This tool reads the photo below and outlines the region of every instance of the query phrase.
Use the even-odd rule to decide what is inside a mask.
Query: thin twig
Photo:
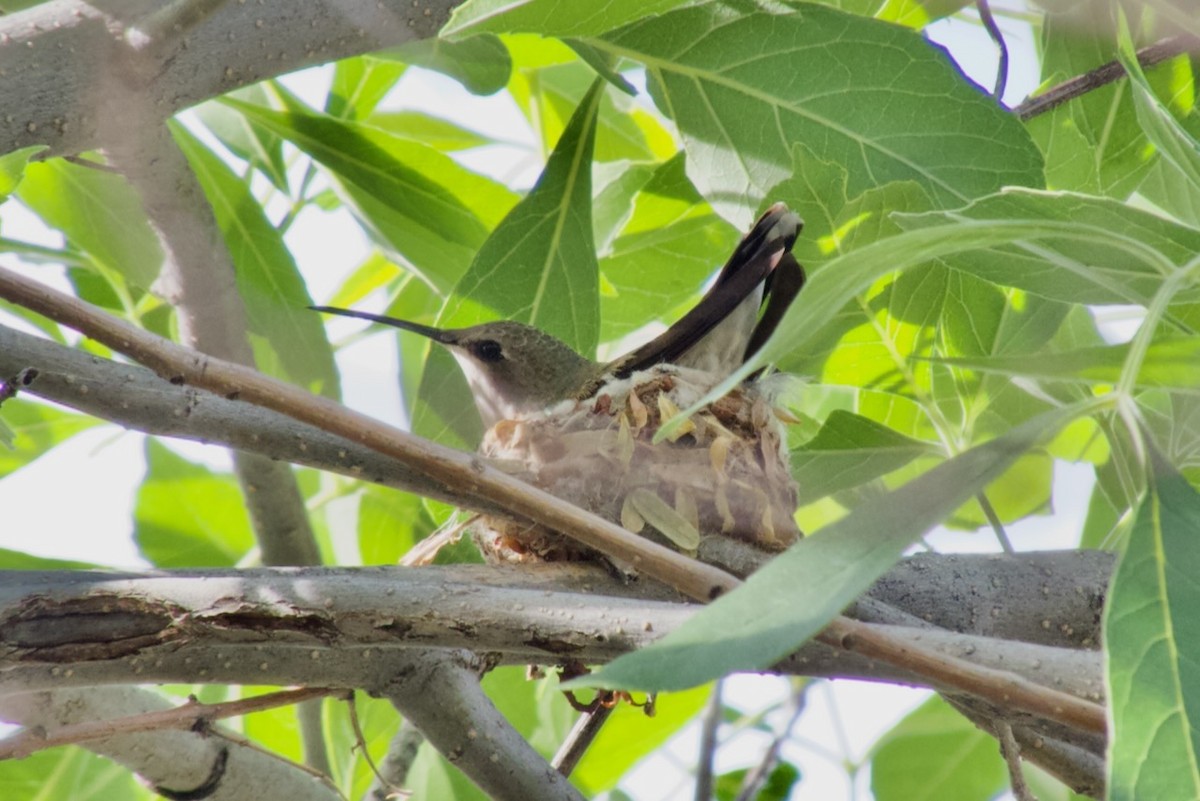
[[[714,762],[717,745],[717,732],[723,716],[724,707],[722,700],[723,680],[719,680],[714,683],[710,698],[702,719],[701,739],[697,763],[697,771],[694,795],[695,801],[712,801],[714,788]]]
[[[975,496],[1004,553],[1011,554],[1015,552],[1002,521],[992,505],[985,492],[981,491]]]
[[[1006,42],[1000,29],[990,9],[989,0],[977,0],[976,5],[981,20],[987,32],[997,46],[999,55],[996,79],[992,95],[997,101],[1001,103],[1006,87],[1008,75],[1009,54]]]
[[[1054,86],[1038,96],[1029,98],[1014,108],[1013,112],[1022,120],[1028,120],[1073,99],[1124,77],[1126,71],[1119,61],[1113,60],[1081,75]],[[1200,41],[1191,36],[1179,35],[1162,40],[1137,51],[1137,60],[1141,66],[1148,67],[1187,52],[1194,52],[1200,48]]]
[[[402,787],[406,782],[408,773],[425,739],[421,732],[405,717],[391,739],[387,751],[380,763],[379,772],[363,797],[369,801],[385,801],[396,797],[397,791],[390,788]],[[406,791],[400,790],[401,798],[407,797]]]
[[[90,721],[64,726],[50,735],[29,730],[22,730],[0,742],[0,759],[21,758],[47,748],[108,738],[115,735],[162,729],[189,729],[201,723],[232,717],[341,693],[343,691],[325,688],[302,688],[268,693],[263,695],[214,704],[200,703],[192,700],[178,707],[108,720]]]
[[[564,776],[569,777],[615,709],[616,705],[599,704],[594,710],[581,714],[561,745],[551,761],[551,765]]]
[[[790,735],[792,729],[806,707],[806,695],[813,683],[809,681],[802,681],[793,690],[789,698],[787,719],[784,724],[778,731],[758,764],[744,776],[736,801],[752,801],[758,797],[763,785],[774,771],[782,745]]]
[[[268,408],[341,436],[410,465],[451,486],[457,486],[508,509],[519,518],[531,520],[570,537],[671,586],[690,597],[707,602],[741,585],[735,577],[650,541],[487,465],[480,457],[426,441],[324,398],[267,376],[251,368],[210,357],[166,340],[79,300],[12,271],[0,267],[0,297],[30,309],[78,331],[147,366],[174,383],[185,383]]]
[[[425,566],[433,563],[441,549],[458,539],[466,528],[481,518],[480,514],[472,514],[461,520],[449,520],[435,531],[412,546],[401,558],[398,563],[402,566]]]
[[[862,623],[838,616],[816,638],[829,645],[875,658],[893,665],[907,668],[943,689],[956,689],[987,700],[1004,709],[1020,710],[1086,731],[1101,734],[1108,730],[1104,706],[1035,683],[1010,672],[981,666],[961,659],[923,649],[874,625]]]
[[[996,736],[1009,773],[1012,792],[1017,801],[1037,801],[1025,780],[1021,767],[1021,749],[1015,738],[1011,725],[1005,721],[996,721],[994,727]]]
[[[351,728],[355,738],[355,746],[361,753],[376,781],[386,788],[389,796],[400,793],[400,789],[392,786],[385,778],[376,764],[369,751],[357,711],[354,694],[352,692],[347,699],[347,706]]]

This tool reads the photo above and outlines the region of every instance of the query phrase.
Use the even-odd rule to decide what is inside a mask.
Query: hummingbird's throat
[[[501,420],[518,418],[537,409],[528,409],[507,399],[494,384],[495,376],[470,356],[454,348],[450,348],[466,379],[485,428],[490,428]]]

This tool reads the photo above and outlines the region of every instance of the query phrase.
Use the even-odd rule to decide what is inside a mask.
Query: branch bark
[[[0,296],[74,329],[146,365],[175,383],[186,383],[266,407],[357,442],[425,472],[444,484],[461,486],[464,491],[505,507],[512,517],[541,524],[674,587],[693,598],[709,601],[741,584],[735,577],[643,538],[488,465],[482,459],[419,438],[331,401],[271,378],[246,367],[205,356],[157,336],[75,298],[52,289],[12,271],[0,268]]]
[[[114,145],[124,129],[124,108],[111,102],[104,89],[114,80],[136,80],[147,105],[160,122],[196,103],[253,83],[296,70],[435,35],[460,0],[292,0],[280,3],[226,3],[186,30],[157,25],[154,14],[162,5],[154,0],[112,0],[103,4],[81,0],[52,0],[0,19],[0,73],[3,77],[0,122],[0,154],[33,145],[46,145],[51,157]],[[150,59],[131,76],[129,60],[135,46]],[[147,35],[153,39],[153,48],[142,46]]]
[[[337,801],[342,797],[327,781],[216,728],[208,732],[159,730],[117,734],[89,744],[90,748],[144,777],[158,791],[228,801],[251,797],[265,801]],[[109,688],[69,688],[0,695],[0,718],[32,728],[42,728],[52,737],[58,729],[84,722],[166,710],[172,705],[158,694],[134,687]]]
[[[385,663],[390,655],[412,648],[468,648],[503,664],[554,663],[568,658],[598,664],[659,639],[695,613],[694,605],[638,597],[647,587],[618,583],[596,566],[560,564],[542,567],[314,568],[168,572],[155,574],[34,571],[0,572],[0,689],[11,692],[121,682],[195,681],[379,688],[388,684],[394,667]],[[932,628],[907,629],[906,636],[919,645],[986,666],[1007,670],[1092,700],[1102,688],[1098,652],[1017,642]],[[852,677],[917,684],[919,678],[888,665],[812,642],[777,667],[780,671],[803,675]],[[941,577],[953,584],[953,569]]]

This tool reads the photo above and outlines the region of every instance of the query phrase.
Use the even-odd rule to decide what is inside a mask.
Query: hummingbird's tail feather
[[[712,286],[698,304],[665,332],[647,344],[615,360],[607,373],[620,378],[660,363],[675,363],[716,327],[725,320],[772,275],[785,255],[789,253],[803,225],[802,220],[782,203],[776,203],[765,212],[737,246]],[[800,289],[795,285],[791,298]],[[804,282],[801,270],[800,286]],[[749,338],[750,325],[745,336]]]
[[[744,356],[744,361],[750,359],[774,332],[783,316],[806,282],[806,273],[789,250],[784,253],[775,269],[768,278],[767,294],[764,302],[765,308],[755,327],[747,346]]]
[[[309,309],[320,312],[345,316],[366,320],[410,331],[426,337],[437,342],[448,345],[457,343],[457,337],[453,332],[395,318],[354,310],[328,306],[308,306]]]

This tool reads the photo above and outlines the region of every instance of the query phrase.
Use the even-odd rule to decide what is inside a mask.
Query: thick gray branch
[[[0,375],[5,381],[31,366],[38,374],[18,390],[145,433],[221,445],[279,460],[321,468],[460,505],[470,505],[463,493],[362,446],[265,408],[226,399],[205,391],[164,381],[146,368],[109,361],[0,325]],[[494,505],[476,503],[476,511],[503,513]]]
[[[227,2],[186,30],[160,26],[153,14],[163,6],[156,0],[52,0],[0,19],[0,154],[30,145],[48,145],[53,156],[108,146],[122,135],[125,110],[108,95],[115,83],[133,84],[160,121],[198,102],[265,79],[307,67],[435,35],[458,0],[289,0],[285,2]],[[146,32],[158,39],[149,43],[140,41]]]
[[[311,774],[264,751],[220,736],[220,730],[208,733],[159,729],[111,736],[87,743],[86,747],[121,764],[143,777],[154,787],[177,792],[205,792],[202,797],[219,801],[253,798],[262,801],[337,801],[341,797],[333,786]],[[134,687],[63,689],[0,695],[0,719],[21,724],[28,728],[41,728],[52,736],[59,727],[162,710],[172,705],[160,695]]]
[[[524,740],[500,713],[480,687],[479,676],[485,665],[469,652],[455,651],[413,651],[413,660],[397,673],[382,692],[449,761],[459,767],[492,798],[519,800],[534,798],[550,801],[583,801],[583,796]]]
[[[43,572],[0,572],[0,690],[31,690],[75,684],[159,681],[196,681],[383,688],[397,669],[391,662],[418,648],[465,648],[504,663],[552,663],[569,659],[598,664],[653,641],[673,630],[696,611],[695,605],[637,598],[646,587],[616,584],[603,570],[583,565],[549,565],[543,569],[464,566],[437,568],[341,568],[180,571],[157,575]],[[1095,699],[1102,689],[1097,652],[1003,640],[932,629],[905,629],[908,639],[943,653],[1024,675],[1040,683]],[[893,667],[812,643],[777,667],[789,673],[920,683]]]

